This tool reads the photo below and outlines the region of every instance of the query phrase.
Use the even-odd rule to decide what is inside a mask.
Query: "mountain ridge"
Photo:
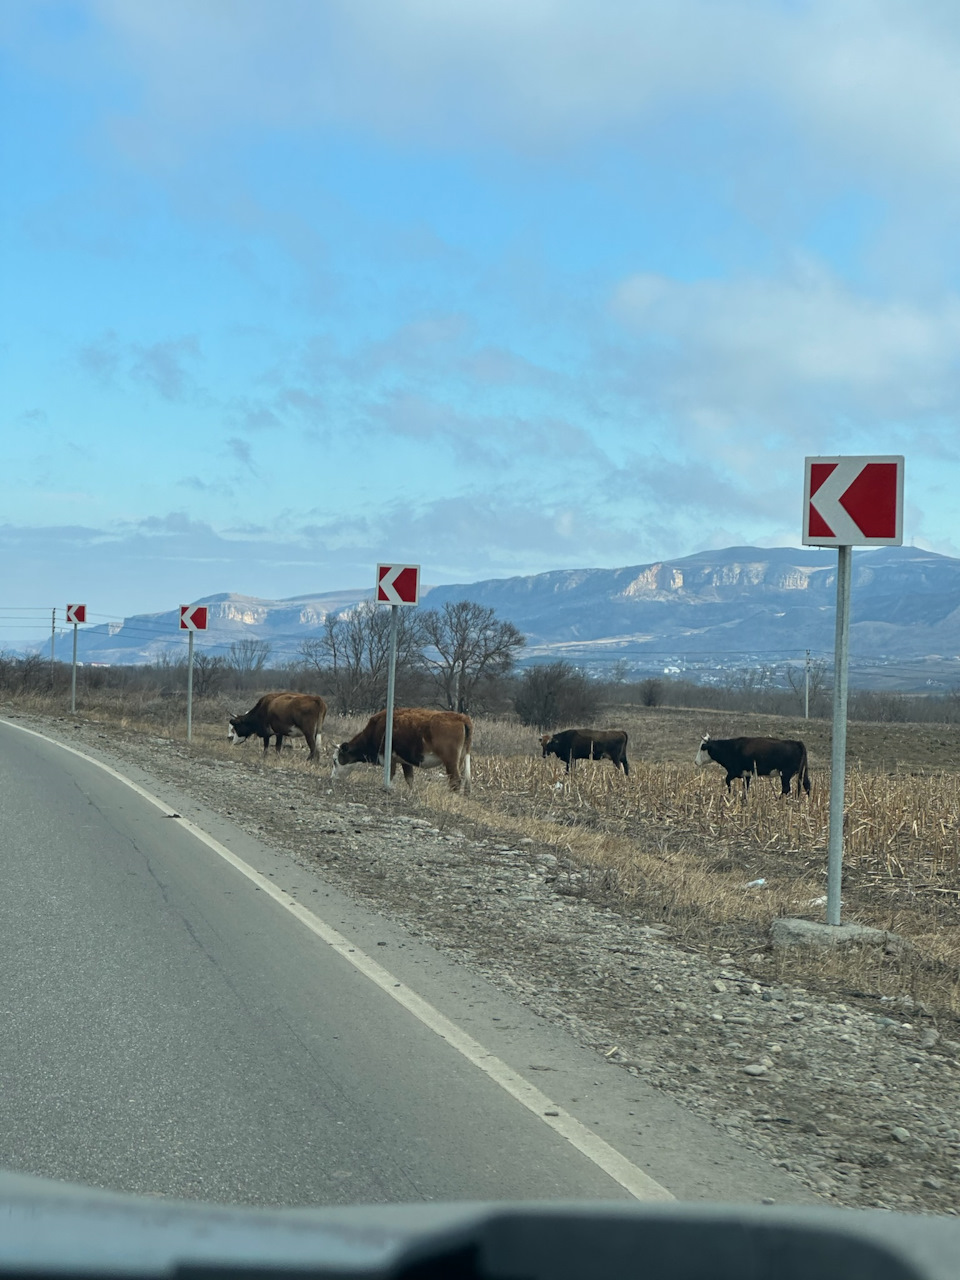
[[[527,658],[542,659],[557,654],[582,664],[604,664],[620,656],[633,666],[655,668],[665,656],[685,665],[700,657],[728,665],[737,660],[760,662],[773,656],[801,658],[807,648],[820,655],[832,653],[835,622],[836,552],[822,549],[736,547],[611,569],[575,569],[421,588],[421,607],[435,608],[465,598],[494,609],[497,616],[514,623],[528,638]],[[911,547],[886,547],[854,552],[852,591],[851,657],[917,661],[933,656],[953,662],[960,653],[960,560]],[[234,641],[247,638],[269,641],[276,659],[293,658],[301,641],[319,635],[324,619],[372,598],[372,589],[303,593],[279,601],[224,591],[194,602],[209,606],[211,629],[196,636],[197,646],[225,653]],[[183,645],[177,608],[80,629],[78,651],[83,662],[152,662]]]

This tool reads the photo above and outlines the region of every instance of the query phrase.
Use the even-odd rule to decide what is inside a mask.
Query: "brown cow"
[[[470,758],[473,730],[472,721],[466,714],[422,708],[397,708],[394,713],[392,747],[391,779],[400,763],[407,785],[412,785],[414,767],[430,768],[442,766],[446,772],[451,789],[469,791],[471,777]],[[386,710],[372,716],[364,728],[351,739],[340,744],[334,755],[332,777],[336,779],[359,763],[382,764],[386,723]]]
[[[326,703],[321,697],[287,691],[278,691],[263,695],[252,709],[244,715],[230,717],[229,740],[235,743],[242,741],[255,734],[263,740],[264,754],[268,750],[270,739],[275,736],[277,753],[281,753],[284,737],[303,736],[309,749],[309,760],[316,759],[321,738],[321,732],[327,709]]]

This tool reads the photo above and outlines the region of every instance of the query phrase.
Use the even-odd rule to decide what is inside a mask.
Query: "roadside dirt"
[[[483,822],[481,804],[458,800],[441,817],[424,802],[440,780],[419,775],[412,795],[380,791],[377,770],[359,771],[333,790],[326,748],[319,769],[292,753],[262,763],[258,749],[227,751],[65,719],[8,715],[115,764],[132,763],[233,820],[297,862],[305,863],[477,971],[541,1015],[565,1026],[579,1041],[685,1104],[835,1204],[955,1213],[960,1209],[960,1030],[955,1023],[937,1025],[911,1001],[831,1000],[798,985],[761,978],[765,957],[709,956],[685,949],[660,925],[611,902],[601,876],[525,839],[513,844]]]

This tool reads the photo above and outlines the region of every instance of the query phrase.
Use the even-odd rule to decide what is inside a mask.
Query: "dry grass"
[[[766,717],[739,724],[729,715],[661,711],[631,716],[615,712],[604,718],[605,727],[625,727],[631,735],[631,775],[625,778],[608,763],[580,762],[569,776],[555,759],[541,760],[534,732],[509,721],[478,721],[472,797],[451,796],[438,782],[418,782],[418,802],[440,821],[455,819],[511,840],[531,838],[582,871],[575,890],[670,926],[680,945],[733,952],[768,971],[766,976],[791,976],[845,995],[908,996],[940,1014],[960,1014],[960,773],[927,771],[938,749],[942,765],[956,759],[954,727],[853,725],[845,804],[844,917],[901,934],[913,945],[907,952],[890,954],[869,948],[771,958],[767,941],[770,919],[781,914],[824,919],[829,813],[829,725],[823,722],[787,723]],[[736,788],[728,796],[718,766],[697,769],[692,762],[702,730],[719,735],[760,732],[807,741],[815,784],[810,798],[783,800],[771,779],[755,780],[746,803]]]
[[[603,717],[606,727],[625,727],[630,735],[631,774],[626,778],[608,763],[580,762],[568,777],[556,759],[541,760],[536,732],[507,720],[476,720],[473,790],[469,797],[451,794],[437,775],[418,777],[413,802],[440,825],[454,824],[511,841],[529,838],[560,857],[559,891],[586,895],[670,927],[681,946],[731,952],[769,977],[784,976],[782,958],[769,956],[768,925],[777,914],[823,918],[829,803],[829,724],[689,711],[620,709]],[[844,917],[897,932],[914,944],[905,954],[887,955],[874,949],[790,955],[790,975],[836,993],[912,997],[939,1015],[960,1014],[960,773],[946,767],[960,758],[956,726],[850,726],[845,814]],[[781,799],[769,779],[756,780],[745,803],[736,787],[728,797],[717,765],[698,770],[691,763],[704,730],[718,736],[752,732],[805,739],[815,785],[810,799]],[[153,736],[184,737],[183,705],[175,699],[143,698],[90,702],[80,711],[82,718]],[[210,701],[195,707],[194,749],[225,757],[238,750],[226,743],[226,703]],[[366,719],[327,717],[321,774],[326,779],[331,746],[354,732]],[[356,773],[344,785],[373,803],[392,803],[379,793],[379,772],[373,769]],[[17,708],[50,714],[55,708],[34,697]],[[302,750],[279,765],[306,769]],[[246,755],[261,753],[256,741],[245,749]]]

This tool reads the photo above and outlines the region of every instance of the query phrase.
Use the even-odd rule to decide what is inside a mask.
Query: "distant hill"
[[[208,630],[196,634],[195,644],[216,653],[225,653],[235,641],[247,638],[270,642],[275,657],[293,657],[302,639],[319,633],[327,613],[338,613],[371,596],[373,592],[356,590],[302,595],[282,600],[268,600],[231,593],[216,594],[194,602],[208,606]],[[82,627],[78,633],[78,659],[84,663],[131,664],[152,663],[164,655],[183,651],[187,636],[179,628],[179,608],[156,613],[132,615],[121,622]]]
[[[436,587],[430,595],[431,607],[469,591],[471,598],[493,608],[524,631],[532,651],[563,651],[582,660],[603,650],[641,657],[645,654],[701,655],[802,654],[805,649],[832,653],[834,642],[837,556],[834,550],[740,547],[614,570],[574,570],[476,583],[468,587]],[[910,658],[938,655],[953,658],[960,653],[960,560],[908,547],[888,547],[853,552],[851,652],[860,656]]]
[[[596,668],[622,657],[634,669],[731,667],[803,657],[804,650],[830,656],[834,644],[836,551],[815,549],[739,547],[613,570],[580,569],[427,588],[420,597],[424,608],[467,598],[493,608],[499,617],[512,621],[528,638],[527,658],[563,657]],[[930,659],[960,667],[960,560],[908,547],[888,547],[854,552],[851,661],[918,663]],[[223,653],[237,639],[249,637],[270,641],[275,658],[293,657],[302,639],[319,634],[325,616],[352,607],[372,593],[359,590],[297,596],[277,601],[227,594],[209,597],[210,628],[196,643]],[[82,662],[143,663],[184,644],[176,610],[127,618],[123,623],[81,629],[79,651]]]

